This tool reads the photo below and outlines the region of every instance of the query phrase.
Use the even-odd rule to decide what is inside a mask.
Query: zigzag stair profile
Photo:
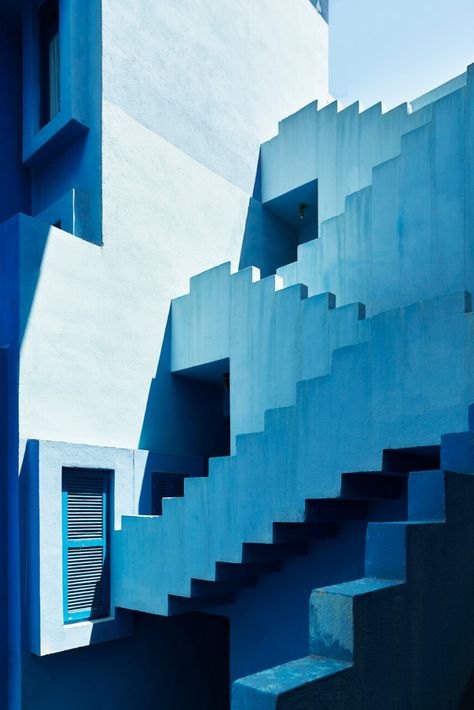
[[[270,184],[275,177],[274,198],[319,177],[320,237],[298,245],[297,261],[280,267],[276,275],[259,280],[257,268],[250,267],[231,275],[228,263],[191,278],[190,293],[172,301],[172,371],[192,376],[192,370],[226,358],[230,360],[231,378],[235,391],[231,404],[232,452],[235,434],[262,431],[264,410],[294,404],[296,382],[329,373],[330,357],[335,349],[367,340],[370,316],[444,294],[473,288],[470,271],[464,268],[465,224],[459,216],[465,212],[464,185],[447,204],[446,197],[463,178],[449,169],[459,154],[447,152],[447,144],[456,144],[458,152],[467,148],[468,136],[461,129],[474,74],[472,70],[456,80],[433,100],[410,114],[405,105],[384,115],[375,107],[359,115],[356,105],[338,113],[333,105],[317,111],[313,104],[280,123],[281,134],[261,148],[269,153],[265,173]],[[326,177],[319,175],[315,152],[322,135],[342,151],[333,164],[343,165],[337,177],[331,170]],[[336,201],[334,195],[326,200],[323,193],[344,181],[347,174],[356,182],[342,190],[344,201],[325,210],[324,203]],[[438,203],[451,232],[449,241],[440,220],[432,220],[431,207]],[[377,151],[369,151],[362,179],[358,172],[371,143],[378,145]],[[301,167],[305,155],[307,159],[307,175]],[[281,184],[287,174],[292,185]],[[276,166],[271,151],[279,156]]]
[[[470,609],[474,592],[474,515],[474,475],[440,470],[409,473],[407,521],[401,522],[369,522],[366,535],[365,578],[314,590],[310,600],[310,655],[236,681],[232,693],[232,710],[310,710],[357,710],[454,709],[473,705],[462,705],[462,689],[468,686],[474,663],[474,623]],[[464,436],[470,450],[468,464],[464,455],[464,467],[473,470],[474,436],[454,434],[449,442],[459,461],[459,446]]]
[[[273,534],[271,542],[265,543],[243,542],[241,562],[230,563],[216,562],[215,580],[191,579],[191,597],[172,596],[168,612],[174,614],[234,601],[236,592],[241,589],[257,585],[258,575],[278,572],[289,557],[308,554],[311,544],[337,535],[339,527],[349,520],[376,520],[385,514],[396,519],[403,515],[406,508],[406,473],[369,472],[343,474],[341,496],[332,498],[306,499],[304,520],[293,522],[273,522]]]
[[[344,503],[331,500],[326,506],[361,504],[369,492],[387,497],[387,490],[376,491],[376,474],[353,473],[350,479],[339,474],[351,465],[356,473],[380,468],[382,450],[386,441],[396,448],[437,444],[443,422],[443,409],[418,415],[424,426],[412,431],[410,401],[401,399],[401,394],[417,391],[417,403],[423,402],[424,382],[431,393],[435,377],[440,392],[451,375],[464,372],[473,349],[466,310],[469,300],[463,292],[371,318],[371,339],[390,337],[392,361],[388,364],[383,349],[364,343],[334,351],[332,374],[297,384],[297,405],[266,411],[264,432],[238,436],[236,455],[210,460],[209,477],[185,479],[185,497],[165,500],[161,517],[127,516],[122,519],[122,529],[113,535],[114,572],[114,602],[117,606],[165,615],[225,602],[235,589],[227,580],[233,576],[243,585],[253,583],[258,564],[275,565],[291,554],[304,554],[307,542],[315,537],[333,534],[337,515],[323,520],[309,518],[305,500],[342,498]],[[411,368],[405,368],[408,326],[418,333],[432,332],[433,338],[425,342],[419,369],[412,357]],[[463,422],[464,397],[472,398],[472,393],[463,389],[462,398],[456,400],[446,393],[447,419]],[[449,326],[453,335],[452,344],[440,356],[436,348],[436,332]],[[380,400],[377,385],[393,375],[395,386]],[[384,472],[380,477],[396,488],[398,476]],[[348,489],[349,481],[358,481],[356,491]],[[369,390],[377,409],[370,403]],[[398,369],[389,374],[395,362]],[[464,348],[457,347],[462,338]],[[241,565],[241,574],[235,571]]]
[[[368,315],[422,299],[451,288],[454,270],[446,269],[446,263],[458,264],[457,255],[463,251],[464,223],[456,218],[464,212],[463,186],[447,206],[446,218],[451,225],[450,244],[445,244],[445,230],[430,221],[431,204],[443,205],[446,190],[462,178],[447,166],[456,162],[455,149],[460,156],[469,151],[467,132],[463,134],[464,116],[474,74],[472,66],[462,77],[458,77],[433,95],[431,101],[414,101],[413,112],[407,104],[382,114],[380,104],[360,113],[357,103],[338,113],[334,104],[316,112],[313,104],[281,122],[279,134],[262,147],[262,165],[267,167],[262,174],[264,204],[271,205],[273,200],[305,183],[318,179],[319,238],[298,245],[297,260],[276,270],[286,287],[298,283],[306,284],[310,296],[325,290],[336,292],[340,305],[355,300],[365,302]],[[396,256],[403,253],[417,254],[416,262]],[[413,268],[419,269],[421,261],[424,269],[423,278],[417,278]],[[460,280],[456,286],[471,289],[471,285]],[[444,254],[439,263],[431,255]]]
[[[383,472],[343,473],[340,497],[311,499],[305,500],[305,513],[302,521],[273,523],[273,539],[268,543],[246,542],[242,544],[241,562],[216,562],[214,580],[191,579],[190,596],[170,595],[168,611],[170,615],[232,602],[238,590],[257,585],[258,575],[279,572],[285,560],[293,556],[308,554],[311,544],[337,535],[339,527],[349,520],[375,520],[384,515],[397,518],[403,515],[406,508],[406,473]]]
[[[345,108],[336,100],[320,107],[316,100],[279,122],[278,134],[261,146],[263,163],[269,162],[273,169],[262,174],[262,195],[265,202],[277,195],[295,188],[317,177],[321,179],[320,194],[320,205],[322,222],[343,210],[343,194],[347,195],[367,187],[371,182],[373,167],[397,156],[400,152],[400,143],[403,135],[431,122],[433,113],[433,101],[421,105],[404,103],[386,112],[381,101],[366,109],[358,100]],[[468,80],[465,74],[451,83],[450,89],[444,96],[462,89]],[[279,160],[291,160],[293,170],[276,170],[274,162]],[[336,180],[342,188],[338,195],[334,187]],[[337,170],[335,180],[327,179]],[[440,94],[434,101],[441,99]]]
[[[368,339],[364,305],[358,302],[336,307],[336,296],[328,291],[307,298],[307,287],[299,283],[283,289],[280,277],[272,276],[261,279],[259,270],[252,267],[231,274],[231,263],[225,263],[191,278],[189,294],[173,300],[172,311],[172,373],[194,377],[200,365],[228,359],[227,369],[232,382],[231,425],[232,452],[236,435],[262,431],[265,410],[293,405],[296,400],[296,385],[298,381],[329,374],[332,351]]]

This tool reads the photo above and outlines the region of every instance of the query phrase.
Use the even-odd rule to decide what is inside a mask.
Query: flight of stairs
[[[208,478],[186,478],[184,498],[164,500],[162,516],[123,516],[122,529],[114,532],[112,542],[112,603],[119,607],[166,615],[184,609],[209,607],[209,590],[218,591],[212,583],[222,582],[219,591],[225,596],[232,590],[226,577],[235,564],[276,561],[301,550],[302,540],[288,540],[299,529],[305,534],[330,534],[332,529],[273,524],[307,524],[305,500],[344,497],[340,474],[345,471],[371,471],[380,469],[382,450],[437,445],[442,432],[450,428],[463,428],[468,402],[474,400],[473,383],[465,379],[474,350],[467,297],[462,293],[377,316],[370,321],[370,341],[334,351],[331,375],[297,383],[296,406],[267,410],[264,431],[237,437],[236,455],[210,460]],[[451,336],[441,352],[437,344],[448,327]],[[242,585],[253,580],[252,568],[246,568]],[[439,395],[439,405],[432,407],[433,391]],[[224,602],[212,594],[211,605]],[[386,341],[391,348],[387,358]]]
[[[261,431],[265,409],[295,404],[295,382],[329,373],[330,354],[337,348],[368,340],[368,321],[373,315],[461,291],[474,292],[472,241],[474,214],[468,195],[472,193],[471,157],[474,153],[474,64],[460,80],[453,83],[448,93],[437,92],[433,101],[410,113],[406,105],[383,114],[378,106],[361,113],[357,105],[338,112],[336,104],[317,111],[314,104],[281,121],[279,135],[262,146],[262,185],[264,205],[311,181],[318,179],[320,238],[299,245],[297,261],[278,268],[277,275],[259,280],[258,269],[250,267],[232,275],[227,263],[191,278],[189,293],[172,301],[171,369],[175,375],[199,376],[196,371],[218,361],[227,360],[226,371],[230,373],[232,442],[238,434]],[[330,293],[338,307],[328,304],[325,314],[317,301]]]
[[[278,135],[262,146],[262,201],[267,204],[311,181],[318,180],[319,238],[299,245],[297,260],[278,269],[285,286],[303,282],[311,295],[326,291],[335,292],[340,306],[358,299],[365,304],[368,315],[460,288],[472,290],[470,268],[464,273],[464,240],[473,232],[472,210],[468,199],[471,183],[469,161],[473,148],[472,127],[474,87],[474,64],[464,74],[410,105],[404,104],[384,113],[379,103],[362,112],[358,102],[340,111],[336,102],[319,110],[312,104],[280,122]],[[449,231],[451,239],[447,242],[444,235]]]
[[[461,705],[463,691],[474,668],[474,616],[472,609],[474,584],[474,475],[434,470],[409,473],[407,521],[369,522],[366,535],[365,578],[314,590],[310,600],[309,656],[235,681],[232,694],[232,710],[348,710],[451,710],[473,706]],[[453,463],[453,451],[459,462],[464,442],[470,450],[470,460],[463,466],[474,471],[474,434],[452,435],[443,463]]]
[[[172,301],[171,371],[175,375],[213,382],[230,370],[232,455],[210,460],[208,478],[186,478],[183,497],[163,501],[163,516],[125,516],[112,541],[112,605],[165,616],[220,606],[234,600],[237,591],[256,584],[258,575],[277,571],[288,557],[305,554],[316,541],[336,535],[341,524],[350,519],[367,520],[366,578],[317,590],[311,598],[310,656],[235,682],[233,699],[235,710],[317,708],[455,710],[446,694],[464,686],[471,669],[471,620],[466,621],[466,638],[456,645],[451,633],[460,631],[474,582],[461,554],[474,542],[467,506],[472,503],[472,478],[459,472],[474,470],[445,455],[450,441],[444,438],[440,463],[434,454],[445,431],[462,429],[468,404],[474,400],[474,332],[469,287],[473,285],[464,242],[470,219],[458,220],[465,212],[462,171],[451,173],[457,157],[445,147],[464,146],[469,137],[464,133],[472,88],[472,69],[464,85],[412,115],[403,110],[382,118],[379,108],[361,115],[352,107],[339,114],[331,106],[317,113],[316,119],[306,110],[285,122],[319,121],[313,147],[334,127],[334,164],[339,172],[320,183],[321,214],[334,213],[343,193],[342,213],[322,224],[319,239],[300,246],[296,263],[281,267],[278,275],[259,280],[258,269],[248,268],[231,275],[228,263],[192,278],[189,294]],[[281,135],[261,150],[285,156],[284,126]],[[291,160],[301,169],[305,139],[295,142]],[[348,177],[355,180],[335,196],[324,192]],[[458,452],[461,440],[471,450],[472,435],[457,435],[451,451]],[[450,661],[443,666],[442,637],[447,638]],[[365,164],[359,163],[365,146],[376,147]],[[370,319],[358,299],[366,299]],[[290,172],[274,169],[275,179]],[[408,509],[403,509],[408,479]]]
[[[243,542],[241,560],[237,562],[216,562],[215,579],[206,581],[191,579],[191,593],[189,597],[171,596],[169,600],[169,615],[197,609],[201,609],[235,601],[235,593],[244,588],[256,585],[261,574],[278,572],[289,557],[307,554],[312,544],[337,535],[340,526],[349,521],[362,520],[398,519],[404,516],[406,509],[406,472],[380,471],[381,472],[350,473],[342,474],[341,496],[306,500],[303,520],[273,523],[273,533],[271,541],[264,543]]]

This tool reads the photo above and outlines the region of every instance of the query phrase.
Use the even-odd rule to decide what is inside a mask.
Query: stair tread
[[[233,579],[237,580],[243,577],[278,572],[281,568],[281,561],[274,561],[252,562],[234,562],[216,561],[216,580],[221,581]],[[225,576],[230,572],[232,576]]]
[[[325,657],[312,655],[304,657],[235,681],[235,685],[259,691],[263,693],[277,696],[283,693],[299,688],[303,685],[340,673],[352,667],[353,663]]]
[[[369,521],[369,525],[374,526],[401,526],[410,527],[423,526],[424,529],[427,526],[436,526],[445,524],[446,520],[442,518],[438,519],[425,518],[427,519],[401,520],[391,520]]]
[[[238,578],[223,580],[217,579],[213,581],[209,580],[203,580],[196,578],[191,578],[191,597],[196,599],[201,596],[207,596],[220,593],[236,591],[254,586],[256,586],[258,579],[257,575],[251,576],[243,576]]]
[[[197,611],[206,608],[231,604],[235,601],[235,592],[231,591],[227,592],[223,592],[200,597],[192,597],[177,595],[169,595],[168,600],[168,615],[172,615],[184,613],[192,611]]]
[[[350,597],[361,596],[366,594],[375,593],[381,590],[399,586],[405,584],[404,580],[392,579],[387,579],[371,577],[363,577],[358,579],[319,588],[312,593],[319,594],[336,594]]]

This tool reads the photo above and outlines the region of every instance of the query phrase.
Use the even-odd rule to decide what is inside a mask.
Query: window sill
[[[50,159],[63,150],[80,136],[89,130],[88,126],[82,119],[60,111],[53,119],[36,133],[25,137],[23,155],[23,162],[30,167],[34,167]]]

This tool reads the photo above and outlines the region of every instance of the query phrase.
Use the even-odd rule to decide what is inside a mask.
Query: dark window
[[[152,515],[162,515],[162,504],[163,498],[174,497],[182,497],[184,494],[184,480],[187,476],[183,474],[164,473],[160,472],[154,472],[152,476],[152,492],[151,501]]]
[[[60,110],[60,45],[59,22],[59,0],[47,0],[41,6],[39,12],[40,90],[40,128],[51,121]]]
[[[65,468],[63,472],[62,499],[63,521],[63,582],[64,622],[70,622],[107,616],[109,612],[109,607],[108,514],[110,472],[101,470]]]

